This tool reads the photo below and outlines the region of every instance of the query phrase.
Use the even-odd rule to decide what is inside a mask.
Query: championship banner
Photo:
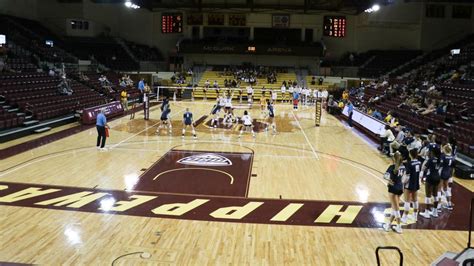
[[[290,15],[288,14],[273,14],[272,17],[272,27],[277,28],[289,28],[290,24]]]

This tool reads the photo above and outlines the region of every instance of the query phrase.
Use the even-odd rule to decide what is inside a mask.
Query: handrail
[[[376,248],[376,252],[377,266],[378,266],[382,265],[380,263],[379,251],[383,249],[388,250],[395,250],[399,253],[400,259],[400,266],[403,266],[403,254],[399,248],[394,246],[386,246],[382,247],[380,246]]]

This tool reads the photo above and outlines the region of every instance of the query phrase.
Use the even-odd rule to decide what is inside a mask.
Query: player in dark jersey
[[[383,229],[388,232],[390,230],[392,222],[395,220],[397,224],[393,229],[396,233],[402,233],[400,214],[399,207],[400,201],[400,197],[403,193],[403,189],[402,178],[405,173],[405,167],[403,164],[403,160],[402,156],[399,152],[395,152],[393,159],[393,164],[389,166],[384,176],[384,177],[388,182],[388,189],[392,212],[388,223],[383,223]]]
[[[413,207],[413,220],[417,221],[418,212],[419,206],[417,195],[420,186],[419,182],[421,170],[421,163],[418,159],[418,151],[415,149],[411,149],[409,153],[410,160],[405,163],[406,175],[407,177],[404,184],[404,195],[405,199],[404,206],[404,211],[401,219],[402,223],[407,223],[409,211],[410,211],[410,205],[414,206]]]
[[[437,208],[439,199],[437,194],[440,181],[440,176],[439,171],[441,166],[440,163],[440,154],[439,149],[432,149],[430,152],[429,158],[423,163],[422,168],[422,174],[426,179],[425,181],[422,176],[422,180],[425,184],[425,193],[426,195],[425,200],[426,208],[424,212],[419,214],[426,218],[434,217],[438,217],[438,212]],[[434,199],[434,203],[431,202],[431,197],[435,198]]]
[[[183,125],[182,134],[182,138],[184,138],[186,130],[187,127],[190,126],[192,130],[193,138],[197,138],[195,130],[193,123],[193,115],[189,110],[189,108],[186,108],[186,112],[183,115]]]
[[[446,198],[447,204],[445,207],[449,210],[453,209],[451,199],[452,195],[451,188],[449,185],[450,181],[452,182],[452,178],[454,170],[455,163],[455,159],[452,153],[452,149],[451,145],[447,144],[443,147],[443,152],[441,156],[440,162],[441,166],[441,189],[443,193]]]
[[[267,126],[265,129],[267,132],[269,125],[272,129],[272,133],[274,134],[277,134],[276,128],[275,117],[275,112],[273,102],[269,100],[267,100],[267,111],[268,111],[267,115],[268,123],[267,121]]]
[[[166,108],[162,113],[160,118],[161,122],[156,131],[157,135],[158,133],[159,135],[161,128],[166,127],[168,130],[170,135],[172,132],[172,127],[170,119],[171,108]]]
[[[216,128],[219,123],[219,114],[221,107],[219,104],[219,98],[218,98],[216,103],[211,110],[210,115],[212,116],[210,126]]]

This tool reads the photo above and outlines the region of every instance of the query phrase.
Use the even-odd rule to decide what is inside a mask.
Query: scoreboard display
[[[326,16],[324,17],[323,28],[323,32],[324,36],[335,37],[336,37],[340,38],[345,37],[346,31],[346,17],[344,16]]]
[[[182,13],[163,13],[161,19],[162,17],[162,33],[182,33],[183,29],[183,17]]]

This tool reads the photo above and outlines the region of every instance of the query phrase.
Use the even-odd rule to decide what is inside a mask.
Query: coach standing
[[[97,149],[104,150],[105,150],[106,136],[106,128],[110,128],[107,123],[106,117],[105,114],[105,108],[102,108],[97,116],[96,123],[97,132],[98,132],[97,142],[96,147],[97,145]]]
[[[138,88],[140,93],[139,98],[139,103],[142,103],[143,101],[143,99],[145,87],[144,77],[143,79],[142,77],[138,84]]]

